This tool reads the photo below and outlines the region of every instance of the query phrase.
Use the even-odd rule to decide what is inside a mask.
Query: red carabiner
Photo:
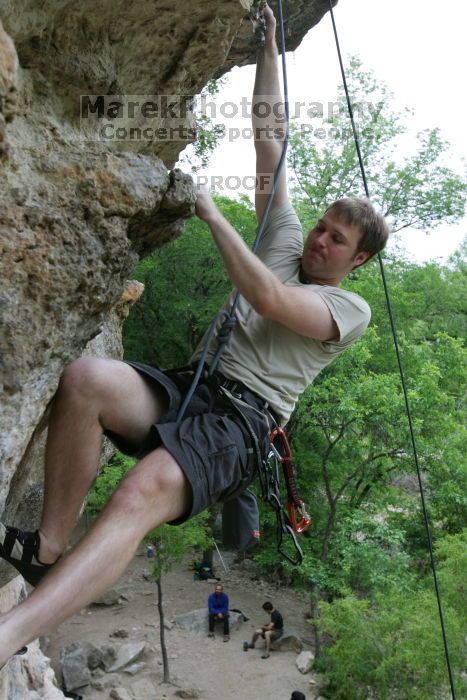
[[[287,460],[291,460],[291,452],[287,437],[285,432],[283,428],[279,427],[275,427],[272,431],[270,437],[270,442],[276,450],[278,459],[282,463]],[[283,452],[280,452],[274,444],[274,440],[279,436],[280,438],[281,445]]]
[[[306,511],[304,502],[300,500],[300,504],[295,504],[289,501],[288,504],[288,515],[293,529],[295,533],[300,534],[307,530],[311,523],[311,518]],[[297,523],[296,514],[297,509],[302,514],[300,519]]]

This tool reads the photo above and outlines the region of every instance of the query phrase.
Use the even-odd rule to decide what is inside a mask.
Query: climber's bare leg
[[[191,489],[179,466],[164,448],[158,448],[143,459],[127,474],[87,534],[48,574],[33,592],[18,606],[0,618],[0,666],[21,647],[56,626],[94,600],[122,574],[144,535],[159,524],[179,517],[190,508]]]
[[[71,533],[86,494],[97,474],[102,441],[103,429],[109,429],[136,444],[146,436],[152,423],[156,422],[166,408],[167,400],[164,390],[150,384],[129,365],[116,360],[86,357],[77,360],[65,369],[55,396],[50,418],[46,451],[44,501],[40,530],[41,543],[39,557],[43,563],[53,563],[63,551]]]

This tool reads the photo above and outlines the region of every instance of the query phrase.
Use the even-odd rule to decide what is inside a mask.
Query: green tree
[[[407,494],[394,485],[395,477],[415,474],[405,410],[390,332],[375,267],[360,271],[349,283],[349,287],[366,297],[374,311],[374,322],[363,337],[326,369],[301,397],[289,428],[297,467],[299,491],[314,518],[310,536],[301,540],[306,559],[299,571],[293,572],[288,564],[279,561],[275,552],[274,525],[269,515],[264,518],[263,545],[256,557],[268,573],[287,581],[293,580],[309,592],[312,618],[319,621],[320,601],[346,595],[350,589],[370,597],[387,590],[397,582],[401,590],[411,590],[417,569],[425,572],[429,564],[418,495]],[[445,326],[452,325],[449,317],[460,316],[456,296],[457,274],[455,269],[434,271],[432,264],[418,267],[408,263],[390,262],[386,270],[393,299],[419,451],[435,539],[447,532],[458,532],[467,517],[466,485],[467,469],[461,450],[464,421],[463,391],[466,362],[463,340],[433,330],[443,317]],[[321,639],[315,626],[317,648]]]
[[[371,71],[365,71],[358,57],[352,57],[348,68],[347,79],[358,130],[362,155],[372,200],[388,218],[392,231],[398,231],[407,227],[429,230],[441,223],[454,223],[464,215],[467,190],[465,179],[440,163],[446,153],[449,145],[441,137],[438,129],[425,129],[418,134],[418,147],[414,154],[403,159],[396,157],[400,138],[405,132],[410,111],[396,112],[392,105],[392,95],[387,86],[379,81]],[[307,230],[332,201],[347,196],[362,196],[363,188],[355,146],[348,115],[343,111],[336,115],[330,115],[322,120],[326,139],[317,139],[314,132],[303,129],[292,123],[288,160],[291,172],[292,193],[297,211]],[[338,87],[337,104],[346,104],[343,88]]]
[[[450,696],[449,681],[438,620],[438,613],[431,578],[427,577],[417,588],[410,592],[394,588],[372,601],[351,596],[323,606],[321,626],[332,638],[332,644],[326,648],[322,660],[329,682],[327,695],[338,700],[366,700],[369,694],[381,700],[431,700]],[[462,672],[467,621],[463,604],[467,574],[467,532],[442,539],[437,547],[440,560],[439,579],[442,593],[451,665],[458,697],[466,697],[467,687]]]
[[[190,551],[194,548],[203,550],[210,546],[212,542],[211,531],[209,521],[209,513],[205,511],[194,518],[177,526],[173,526],[165,524],[158,527],[148,534],[144,541],[154,546],[154,553],[153,576],[155,577],[158,593],[158,606],[161,648],[163,664],[163,678],[166,683],[170,683],[170,672],[165,635],[162,580],[162,574],[170,571],[174,565],[181,563]]]

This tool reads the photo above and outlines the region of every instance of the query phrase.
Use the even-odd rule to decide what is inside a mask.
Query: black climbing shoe
[[[0,557],[4,559],[12,565],[24,578],[31,585],[35,587],[54,564],[42,564],[38,558],[40,543],[39,531],[27,532],[9,526],[5,526],[0,522]]]

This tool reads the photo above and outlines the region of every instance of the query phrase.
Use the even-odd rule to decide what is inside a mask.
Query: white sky
[[[366,69],[370,69],[395,93],[394,106],[398,110],[406,106],[416,110],[409,123],[414,132],[425,128],[440,127],[442,136],[452,144],[449,165],[459,172],[463,172],[462,160],[467,154],[465,134],[467,99],[465,95],[465,50],[467,18],[467,2],[456,0],[442,8],[436,0],[341,0],[334,11],[344,62],[351,53],[359,55]],[[287,55],[289,101],[326,102],[333,99],[340,76],[330,17],[328,13],[318,26],[313,28],[296,51]],[[467,218],[457,226],[442,225],[429,234],[412,230],[402,231],[402,243],[410,255],[419,260],[434,258],[446,259],[455,249],[467,233]],[[232,176],[243,177],[254,173],[254,151],[252,141],[239,138],[233,142],[222,141],[209,166],[208,176]],[[229,74],[226,85],[215,102],[240,101],[241,95],[250,98],[254,79],[254,66],[235,69]],[[225,122],[227,126],[249,127],[248,120],[241,124],[230,119]],[[288,10],[284,2],[284,14]]]

